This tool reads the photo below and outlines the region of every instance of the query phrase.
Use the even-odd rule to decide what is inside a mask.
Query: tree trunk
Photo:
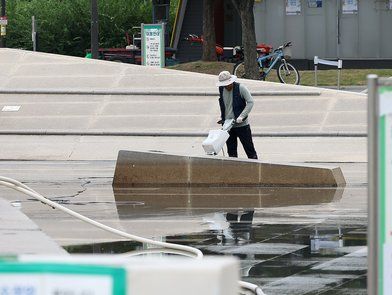
[[[257,59],[256,40],[253,8],[254,4],[254,0],[232,0],[234,6],[239,13],[241,21],[242,27],[242,45],[244,48],[244,58],[245,74],[245,78],[257,80],[260,78],[259,68],[256,61]]]
[[[202,48],[203,48],[202,61],[216,61],[217,57],[215,48],[216,44],[215,30],[214,19],[214,12],[215,0],[203,0],[203,40],[204,40]]]

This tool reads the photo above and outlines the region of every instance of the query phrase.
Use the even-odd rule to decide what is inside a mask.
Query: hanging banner
[[[301,13],[301,1],[299,0],[286,0],[286,15],[300,15]]]
[[[379,287],[379,294],[386,295],[392,294],[392,209],[392,86],[381,86],[379,89],[379,150],[379,173],[380,177],[379,186],[379,264],[379,274],[381,279],[381,283]]]
[[[142,24],[142,64],[146,66],[161,67],[165,67],[165,52],[164,29],[164,23],[160,24]]]
[[[354,14],[358,13],[358,0],[343,0],[342,3],[342,13],[345,14]]]

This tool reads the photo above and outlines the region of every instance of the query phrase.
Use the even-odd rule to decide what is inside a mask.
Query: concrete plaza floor
[[[110,226],[147,237],[195,245],[208,254],[235,255],[242,258],[243,278],[265,286],[266,294],[365,294],[367,202],[366,191],[366,110],[367,96],[360,94],[324,89],[243,80],[254,95],[255,105],[250,117],[256,148],[263,162],[316,163],[341,167],[348,184],[344,189],[319,188],[315,190],[292,188],[287,191],[274,188],[252,191],[241,189],[166,191],[156,187],[132,190],[119,195],[112,190],[111,184],[118,151],[122,149],[143,151],[154,150],[187,155],[203,155],[201,143],[209,130],[217,127],[218,108],[215,76],[174,71],[0,48],[0,108],[14,106],[18,111],[0,111],[0,175],[17,179],[53,200]],[[94,252],[99,248],[118,253],[113,243],[124,240],[94,228],[9,189],[0,188],[0,198],[7,201],[21,201],[20,210],[2,201],[0,212],[16,212],[13,220],[0,229],[2,254],[9,248],[16,253],[64,253],[59,244],[71,252],[80,252],[80,244]],[[237,229],[227,219],[227,213],[254,210],[251,226]],[[35,247],[23,242],[19,220],[25,220],[26,240],[34,235]],[[253,207],[246,202],[255,197],[260,204]],[[3,221],[10,216],[1,214]]]

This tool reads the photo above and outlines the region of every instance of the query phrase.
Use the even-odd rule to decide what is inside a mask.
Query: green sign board
[[[378,138],[379,156],[378,170],[379,179],[378,184],[379,188],[378,209],[378,265],[379,281],[378,294],[383,295],[392,294],[392,86],[380,86],[378,91],[379,101],[379,117],[378,128],[379,134]]]
[[[146,66],[161,67],[165,67],[165,51],[164,28],[164,24],[142,24],[142,64]]]
[[[83,294],[96,295],[100,294],[121,295],[126,295],[126,270],[120,267],[114,267],[98,265],[78,264],[54,263],[12,262],[0,262],[0,294],[15,295],[42,295],[65,294]]]

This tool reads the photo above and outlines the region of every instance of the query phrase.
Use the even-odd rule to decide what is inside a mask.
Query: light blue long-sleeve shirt
[[[223,100],[225,107],[225,120],[230,119],[236,119],[234,115],[233,108],[233,90],[229,91],[225,88],[223,90]],[[246,86],[240,84],[239,88],[240,94],[245,100],[246,101],[246,105],[244,109],[240,115],[240,117],[244,118],[248,116],[254,104],[254,101],[249,91]],[[241,123],[236,123],[233,127],[233,128],[245,126],[249,124],[247,119],[246,119]]]

